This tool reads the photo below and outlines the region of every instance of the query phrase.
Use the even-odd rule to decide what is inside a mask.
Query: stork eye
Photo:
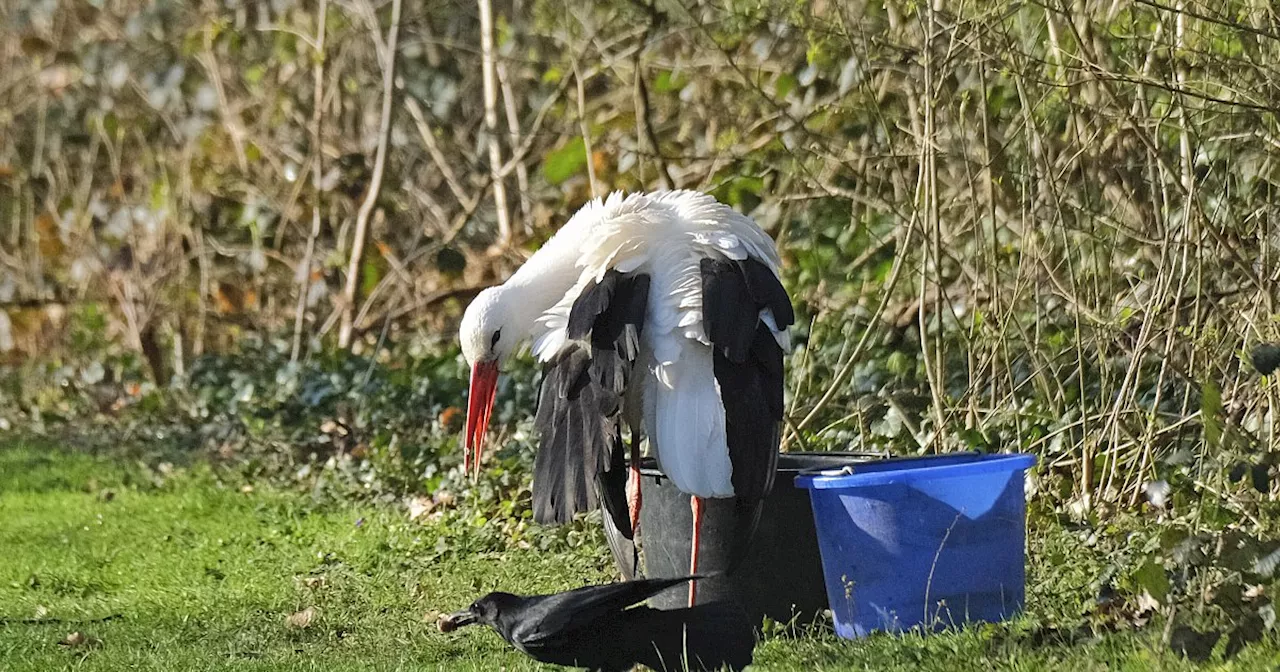
[[[500,328],[499,330],[495,330],[491,339],[491,348],[495,346],[498,342],[500,338],[501,332]]]

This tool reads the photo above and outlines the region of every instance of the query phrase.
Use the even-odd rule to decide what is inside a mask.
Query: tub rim
[[[810,490],[845,489],[896,484],[909,484],[918,481],[977,476],[988,473],[1022,471],[1034,466],[1037,461],[1036,456],[1028,453],[1008,453],[986,454],[969,452],[895,458],[847,465],[841,468],[814,469],[799,473],[794,480],[795,487]],[[928,462],[943,462],[928,467]]]

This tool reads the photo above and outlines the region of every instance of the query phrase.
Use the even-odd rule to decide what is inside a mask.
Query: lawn
[[[124,460],[60,450],[43,445],[11,443],[0,448],[0,669],[10,671],[74,669],[93,670],[540,670],[489,632],[474,627],[443,635],[433,626],[437,612],[459,608],[487,590],[551,591],[609,579],[604,548],[590,544],[552,554],[529,547],[464,554],[438,551],[451,534],[444,524],[410,520],[400,505],[325,502],[297,492],[223,482],[208,465],[153,471]],[[756,650],[758,670],[1178,670],[1182,669],[1269,670],[1280,666],[1280,648],[1274,638],[1263,639],[1227,662],[1189,663],[1160,644],[1159,627],[1104,636],[1069,645],[1042,636],[1041,625],[1059,622],[1072,612],[1095,561],[1063,530],[1033,528],[1028,613],[1012,625],[974,627],[931,636],[875,637],[859,642],[841,641],[820,626],[804,633],[772,634]],[[1063,561],[1063,566],[1041,566],[1046,557]]]

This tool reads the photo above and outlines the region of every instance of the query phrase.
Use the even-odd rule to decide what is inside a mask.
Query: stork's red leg
[[[690,575],[698,574],[700,534],[704,505],[703,498],[692,496],[690,502],[692,514],[692,535],[691,546]],[[688,607],[694,607],[696,602],[697,581],[691,581],[689,585],[689,592]]]
[[[638,530],[642,503],[640,464],[640,451],[637,443],[633,442],[631,448],[631,458],[628,479],[626,486],[626,491],[631,527],[633,537]]]

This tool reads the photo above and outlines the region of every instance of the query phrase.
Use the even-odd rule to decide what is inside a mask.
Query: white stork
[[[690,191],[664,191],[647,194],[614,194],[586,205],[503,284],[481,292],[466,310],[460,328],[461,349],[471,369],[463,467],[479,466],[500,364],[526,341],[544,366],[536,423],[540,442],[535,463],[533,506],[538,523],[561,523],[602,502],[612,549],[621,561],[637,528],[640,505],[639,443],[644,436],[659,467],[679,490],[690,495],[694,521],[690,573],[697,574],[703,498],[735,498],[739,514],[741,551],[745,553],[776,470],[783,401],[783,355],[794,313],[779,278],[776,245],[752,220],[707,195]],[[621,429],[624,423],[632,434],[630,469],[626,467]],[[696,588],[691,583],[689,600],[694,604]]]

